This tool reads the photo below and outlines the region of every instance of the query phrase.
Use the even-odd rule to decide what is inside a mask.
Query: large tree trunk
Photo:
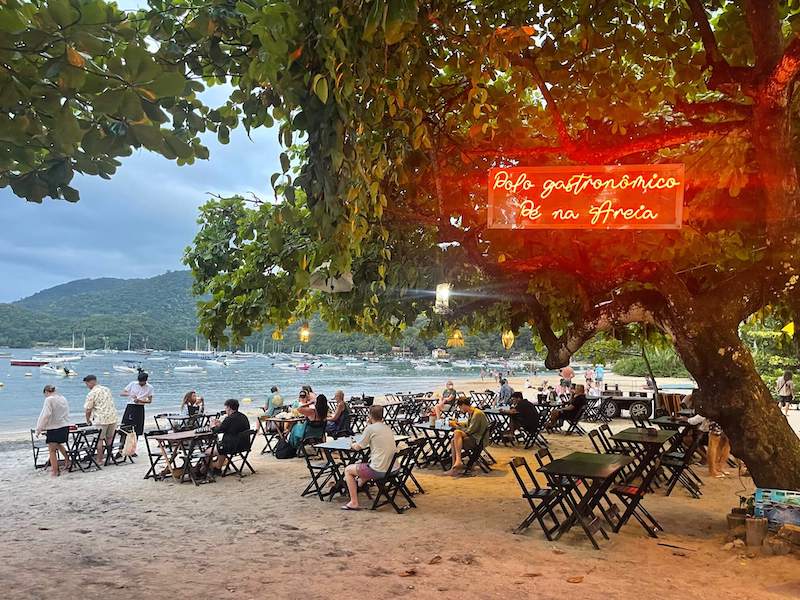
[[[736,326],[706,323],[700,327],[688,329],[675,335],[675,346],[684,363],[697,382],[699,390],[693,394],[698,412],[719,423],[730,440],[733,454],[744,461],[751,473],[755,484],[760,487],[787,489],[800,489],[800,441],[777,405],[755,368],[752,357],[739,338]]]

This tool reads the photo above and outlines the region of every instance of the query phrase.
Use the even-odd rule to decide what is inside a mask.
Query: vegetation
[[[655,377],[688,377],[689,373],[675,352],[670,349],[657,349],[646,353]],[[614,374],[645,377],[650,375],[646,362],[642,356],[625,356],[614,363]]]
[[[407,0],[218,0],[200,5],[150,0],[148,8],[128,17],[96,0],[7,1],[0,27],[11,43],[3,45],[1,182],[32,201],[49,194],[77,198],[65,185],[74,170],[109,176],[118,157],[140,144],[185,163],[203,154],[196,133],[210,128],[225,142],[230,127],[280,126],[282,170],[271,179],[277,200],[220,198],[203,208],[200,233],[185,257],[195,276],[203,334],[216,340],[243,339],[269,326],[285,327],[317,313],[336,330],[379,333],[396,340],[423,314],[429,333],[460,327],[484,331],[532,326],[547,349],[547,365],[561,367],[597,332],[622,335],[631,322],[668,336],[700,389],[695,399],[702,412],[720,423],[760,487],[800,488],[800,442],[774,403],[737,331],[742,321],[766,306],[777,312],[800,314],[795,286],[800,275],[800,241],[793,229],[798,200],[794,127],[800,42],[794,33],[800,6],[771,0],[598,3],[572,1],[466,3]],[[486,171],[496,165],[642,163],[685,163],[684,227],[677,231],[599,231],[499,232],[486,229]],[[208,111],[194,96],[200,87],[229,81],[234,88],[227,105]],[[456,286],[450,315],[432,314],[430,289],[445,279]],[[322,294],[326,282],[344,290],[352,276],[352,290]]]

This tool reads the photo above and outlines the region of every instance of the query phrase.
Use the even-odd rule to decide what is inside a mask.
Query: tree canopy
[[[279,126],[282,171],[270,179],[276,198],[218,198],[203,208],[199,235],[185,257],[196,277],[196,291],[211,295],[201,306],[202,331],[211,338],[242,337],[270,323],[280,327],[318,311],[334,328],[396,335],[426,312],[430,328],[516,329],[531,323],[548,349],[547,365],[560,367],[597,332],[617,332],[633,322],[668,336],[700,387],[698,406],[721,423],[761,484],[784,479],[800,487],[800,443],[774,407],[736,330],[741,321],[766,305],[795,307],[799,256],[794,226],[797,204],[795,124],[796,80],[800,65],[798,2],[726,0],[486,2],[391,0],[216,0],[200,5],[180,1],[150,0],[147,8],[124,18],[112,7],[87,20],[81,7],[106,5],[76,0],[15,4],[8,0],[0,26],[9,38],[0,56],[20,98],[5,98],[3,118],[13,122],[0,181],[32,200],[66,191],[42,183],[56,163],[89,173],[140,144],[186,162],[203,153],[196,134],[210,127],[224,140],[231,127]],[[683,229],[675,231],[556,231],[511,233],[486,228],[486,172],[491,166],[684,162],[686,171]],[[230,101],[211,111],[198,102],[200,84],[231,84]],[[454,284],[453,312],[445,317],[431,313],[433,287],[442,280]],[[327,294],[309,289],[315,280],[352,276],[352,291]],[[103,42],[92,48],[72,36],[83,31]],[[138,137],[137,127],[154,136],[149,145]]]

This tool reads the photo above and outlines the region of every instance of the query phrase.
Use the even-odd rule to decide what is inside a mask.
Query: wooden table
[[[601,454],[574,452],[562,458],[551,461],[538,470],[546,475],[550,486],[558,490],[562,501],[570,508],[570,513],[555,535],[556,540],[579,522],[584,532],[596,549],[600,548],[593,534],[599,532],[605,539],[609,539],[600,519],[594,512],[610,486],[621,470],[633,462],[633,457],[614,454]],[[585,484],[585,492],[581,493],[579,485],[581,481]],[[574,494],[579,495],[579,501],[575,502]],[[607,516],[606,521],[613,527]]]
[[[455,429],[448,425],[444,427],[438,427],[431,425],[429,422],[414,424],[413,429],[422,433],[428,443],[423,448],[419,462],[419,467],[439,464],[443,470],[447,470],[452,462],[451,441],[452,436]]]
[[[198,433],[193,430],[189,430],[151,436],[158,444],[166,463],[165,470],[170,474],[176,469],[183,468],[180,477],[175,478],[182,482],[189,480],[197,485],[215,480],[210,468],[210,462],[218,443],[217,433],[207,432]],[[158,459],[148,452],[151,463],[151,469],[154,474],[154,480],[159,478],[155,470]],[[201,476],[195,475],[195,468],[201,464],[205,464],[205,473]],[[177,459],[183,459],[182,466],[177,464]]]

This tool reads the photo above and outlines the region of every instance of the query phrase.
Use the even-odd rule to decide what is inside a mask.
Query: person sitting
[[[263,408],[267,417],[273,417],[282,411],[284,406],[283,399],[279,392],[279,388],[276,386],[272,386],[270,392],[271,390],[272,395],[271,399],[267,402]]]
[[[224,435],[217,447],[208,449],[205,454],[211,457],[210,467],[218,471],[225,469],[228,459],[228,455],[237,453],[246,450],[249,443],[249,437],[250,425],[248,417],[239,411],[239,401],[235,399],[229,399],[224,402],[225,419],[221,422],[216,418],[211,421],[212,432]]]
[[[579,384],[575,386],[575,392],[568,404],[561,408],[552,412],[546,427],[548,429],[554,428],[558,422],[564,420],[573,421],[579,417],[587,402],[584,385]]]
[[[457,403],[458,411],[468,415],[468,420],[466,426],[461,426],[455,421],[451,421],[450,425],[457,428],[453,433],[452,444],[452,467],[446,474],[456,475],[463,471],[464,467],[461,457],[462,448],[469,451],[473,450],[483,442],[488,430],[488,419],[482,411],[472,406],[469,398],[458,398]]]
[[[180,411],[182,415],[193,416],[204,413],[204,401],[203,397],[199,395],[193,390],[186,393],[181,404]]]
[[[336,404],[336,408],[334,414],[327,417],[326,432],[334,436],[350,433],[350,412],[344,398],[344,394],[342,390],[336,390],[334,397]]]
[[[496,396],[496,400],[498,405],[506,405],[510,402],[511,396],[514,391],[512,387],[508,384],[507,379],[500,379],[500,387]]]
[[[318,437],[322,437],[328,412],[328,403],[325,394],[318,394],[316,398],[315,402],[302,405],[297,409],[300,414],[306,418],[305,421],[295,424],[292,428],[288,440],[289,444],[296,449],[299,448],[304,438],[313,434],[319,433]]]
[[[368,425],[365,429],[360,440],[350,446],[356,450],[370,449],[370,456],[369,463],[359,463],[348,465],[345,470],[345,480],[350,500],[343,506],[342,510],[360,510],[357,494],[359,482],[362,484],[368,481],[383,478],[388,470],[396,451],[396,445],[392,429],[383,422],[383,407],[379,405],[374,405],[369,408]]]
[[[514,439],[515,432],[519,429],[523,429],[534,434],[537,430],[539,422],[539,416],[538,412],[532,403],[528,400],[524,398],[521,392],[513,392],[511,398],[512,406],[508,409],[501,409],[500,413],[510,415],[510,430],[504,437],[507,439]]]

